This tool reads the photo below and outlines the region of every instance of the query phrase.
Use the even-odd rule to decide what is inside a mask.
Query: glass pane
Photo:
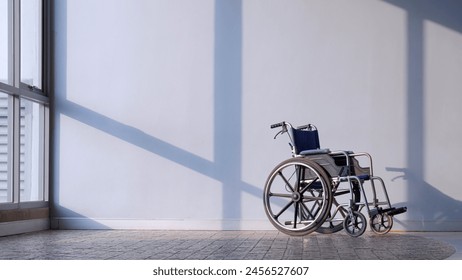
[[[31,86],[34,86],[38,88],[42,87],[41,81],[42,79],[42,0],[21,0],[21,10],[20,14],[21,20],[20,28],[21,34],[21,66],[20,68],[21,82]]]
[[[10,52],[11,48],[10,31],[10,21],[9,4],[9,0],[0,0],[0,83],[12,84],[12,78],[10,66],[11,65],[10,56],[11,58]]]
[[[43,164],[44,130],[43,126],[44,120],[43,105],[27,100],[21,99],[20,108],[20,178],[20,201],[38,201],[43,200],[44,193],[43,182]]]
[[[12,202],[12,192],[11,187],[9,183],[8,176],[8,161],[9,157],[8,136],[8,107],[9,99],[8,95],[0,92],[0,202]]]

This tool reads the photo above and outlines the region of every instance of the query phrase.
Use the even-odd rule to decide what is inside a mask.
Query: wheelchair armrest
[[[359,153],[354,153],[349,156],[355,157],[359,157],[363,156],[368,158],[369,162],[369,166],[368,167],[370,170],[370,176],[374,176],[373,173],[373,169],[372,158],[370,154],[363,152]]]
[[[336,156],[345,157],[346,165],[347,166],[357,167],[357,168],[361,169],[365,169],[367,170],[362,170],[363,172],[360,173],[364,174],[364,171],[370,176],[373,176],[372,159],[372,157],[367,153],[362,152],[360,153],[355,153],[352,151],[345,151],[339,150],[341,151],[334,151],[330,153],[328,153],[332,156]],[[360,156],[366,156],[369,160],[369,166],[367,167],[363,167],[359,166],[359,163],[356,159],[354,163],[352,159],[353,158],[358,157],[362,157]]]
[[[311,150],[305,150],[300,152],[299,154],[302,155],[311,155],[322,154],[326,154],[330,153],[330,150],[328,149],[313,149]]]

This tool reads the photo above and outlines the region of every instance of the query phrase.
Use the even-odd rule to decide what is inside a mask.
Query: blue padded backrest
[[[317,130],[310,130],[292,129],[292,135],[293,133],[296,154],[298,154],[303,151],[308,150],[312,150],[321,148],[320,147],[319,136]]]

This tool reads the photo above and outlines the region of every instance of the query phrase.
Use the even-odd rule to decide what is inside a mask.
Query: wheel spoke
[[[304,195],[303,200],[303,202],[307,202],[316,201],[318,204],[319,206],[319,201],[323,201],[325,199],[322,197],[305,197]]]
[[[342,217],[345,217],[347,215],[347,211],[342,207],[340,207],[339,209],[338,207],[340,214],[341,212]]]
[[[273,197],[277,197],[290,198],[291,200],[292,196],[291,194],[274,193],[271,193],[267,196]]]
[[[349,225],[348,224],[349,231],[354,234],[356,229],[353,223]]]
[[[301,190],[301,183],[304,177],[305,172],[305,168],[300,166],[297,169],[297,185],[296,190],[299,191],[300,191],[301,195],[303,192]]]
[[[280,215],[286,211],[294,202],[292,201],[290,201],[286,206],[282,208],[278,214],[274,215],[274,218],[277,219],[278,219]]]
[[[290,182],[289,182],[281,171],[279,171],[278,174],[283,180],[286,184],[286,186],[288,186],[293,193],[294,191],[294,190]]]
[[[303,220],[307,220],[311,217],[313,217],[313,215],[311,213],[303,203],[300,203],[299,208],[300,213],[300,217],[301,221]]]
[[[322,208],[322,204],[318,201],[315,201],[317,202],[313,204],[311,208],[311,210],[313,217],[317,215],[321,209]]]
[[[307,216],[312,218],[313,220],[315,217],[307,207],[304,203],[301,203],[301,208],[303,208],[303,209],[307,215]]]
[[[295,204],[294,219],[293,228],[296,229],[297,221],[298,214],[299,208],[299,202],[296,202]]]
[[[322,206],[324,199],[321,195],[321,193],[320,192],[318,196],[315,196],[314,192],[311,190],[309,191],[312,195],[313,196],[311,200],[306,200],[307,202],[312,201],[316,202],[312,205],[311,211],[314,212],[314,215],[317,215],[322,207]],[[317,207],[316,211],[315,208],[315,207]]]
[[[312,190],[308,191],[310,192],[312,196],[310,197],[305,197],[302,193],[303,199],[303,201],[309,202],[310,201],[316,201],[316,206],[317,204],[320,208],[322,204],[319,202],[324,200],[324,198],[322,196],[321,192],[317,197]]]
[[[304,187],[300,192],[302,194],[311,187],[311,185],[318,181],[319,178],[317,177]]]

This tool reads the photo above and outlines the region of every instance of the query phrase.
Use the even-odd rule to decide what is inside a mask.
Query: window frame
[[[11,201],[5,202],[0,202],[0,211],[6,210],[40,208],[49,207],[49,187],[50,117],[50,98],[49,98],[51,86],[51,42],[50,38],[51,16],[51,0],[41,0],[41,22],[42,26],[41,51],[41,87],[40,89],[21,82],[21,12],[21,0],[8,0],[8,38],[9,42],[8,61],[9,84],[0,83],[0,92],[8,94],[8,184],[12,194]],[[22,98],[42,105],[44,110],[40,110],[41,114],[40,133],[44,140],[44,144],[40,147],[42,156],[39,167],[41,175],[41,185],[42,199],[35,201],[21,201],[20,196],[20,140],[21,136],[20,129],[20,106]]]

